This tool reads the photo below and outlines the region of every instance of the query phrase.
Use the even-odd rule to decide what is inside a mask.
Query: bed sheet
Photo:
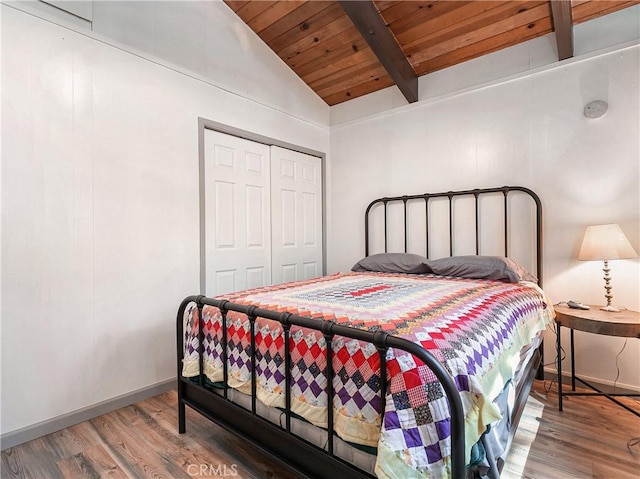
[[[520,349],[552,320],[552,310],[542,291],[531,283],[512,284],[494,281],[447,278],[433,276],[378,273],[341,273],[330,276],[225,295],[225,299],[233,302],[327,320],[373,331],[380,330],[418,343],[433,354],[451,374],[461,395],[465,414],[465,440],[469,450],[489,424],[501,418],[493,401],[516,371]],[[376,474],[380,477],[448,477],[450,470],[450,414],[444,391],[431,370],[408,353],[391,349],[387,353],[388,386],[383,415],[381,413],[379,355],[374,345],[334,336],[334,429],[338,435],[349,442],[377,447]],[[325,339],[320,332],[291,327],[291,357],[292,411],[317,426],[326,427]],[[255,323],[257,398],[268,406],[284,407],[284,368],[282,328],[279,323],[259,318]],[[229,386],[250,393],[249,321],[243,314],[230,312],[227,317],[229,369]],[[222,381],[221,314],[215,307],[204,307],[204,372],[212,382]],[[185,350],[183,376],[192,377],[198,374],[198,330],[197,311],[192,306],[185,315]]]

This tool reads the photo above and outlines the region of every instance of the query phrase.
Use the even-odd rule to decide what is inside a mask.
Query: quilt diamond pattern
[[[467,419],[466,441],[468,449],[488,424],[498,418],[491,402],[514,372],[518,353],[553,317],[543,293],[532,285],[414,275],[375,273],[346,273],[226,295],[232,302],[322,319],[373,331],[381,330],[417,343],[432,353],[451,374],[461,395]],[[378,473],[400,466],[418,477],[447,477],[450,451],[450,418],[448,405],[443,389],[430,369],[408,353],[391,349],[387,353],[388,390],[385,398],[380,398],[380,357],[374,345],[336,336],[332,342],[333,351],[335,431],[346,441],[378,447]],[[292,327],[290,335],[292,410],[318,426],[326,427],[326,339],[318,332]],[[269,405],[284,406],[284,338],[279,322],[258,318],[255,323],[256,339],[256,369],[259,398]],[[250,323],[244,315],[230,311],[227,317],[230,385],[245,390],[250,386],[251,364],[249,359]],[[205,372],[211,381],[222,380],[221,346],[222,328],[220,313],[215,307],[205,307]],[[191,307],[186,314],[184,376],[197,375],[192,363],[197,362],[198,333],[197,310]]]

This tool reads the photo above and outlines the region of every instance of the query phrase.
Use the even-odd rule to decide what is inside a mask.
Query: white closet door
[[[205,295],[210,296],[271,284],[270,154],[269,146],[205,129],[205,158],[204,162],[205,192]]]
[[[271,194],[272,216],[272,280],[274,284],[319,276],[323,273],[322,228],[322,175],[320,158],[273,146],[271,146]]]

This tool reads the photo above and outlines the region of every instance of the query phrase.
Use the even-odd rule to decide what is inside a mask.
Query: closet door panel
[[[204,189],[204,223],[205,295],[212,296],[253,287],[271,284],[270,150],[268,146],[210,130],[205,130]]]
[[[272,215],[272,265],[273,283],[278,283],[311,278],[321,275],[323,271],[322,244],[322,175],[320,158],[273,146],[271,146],[271,193]]]

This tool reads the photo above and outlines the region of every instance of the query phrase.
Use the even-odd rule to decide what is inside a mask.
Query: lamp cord
[[[546,378],[543,384],[545,395],[549,393],[552,389],[554,384],[558,378],[557,369],[558,359],[558,355],[556,351],[556,355],[554,361],[543,364],[543,367],[555,365],[556,367],[556,374],[548,382]],[[556,327],[559,327],[556,322],[552,325],[547,325],[547,329],[557,338],[557,332]],[[564,360],[566,357],[566,353],[564,349],[561,344],[560,348],[561,360]]]
[[[617,373],[615,379],[613,383],[613,387],[614,391],[614,393],[617,387],[617,382],[619,378],[620,373],[619,360],[620,355],[622,354],[625,349],[627,344],[628,338],[625,338],[624,343],[620,351],[619,352],[616,356],[615,364]]]

